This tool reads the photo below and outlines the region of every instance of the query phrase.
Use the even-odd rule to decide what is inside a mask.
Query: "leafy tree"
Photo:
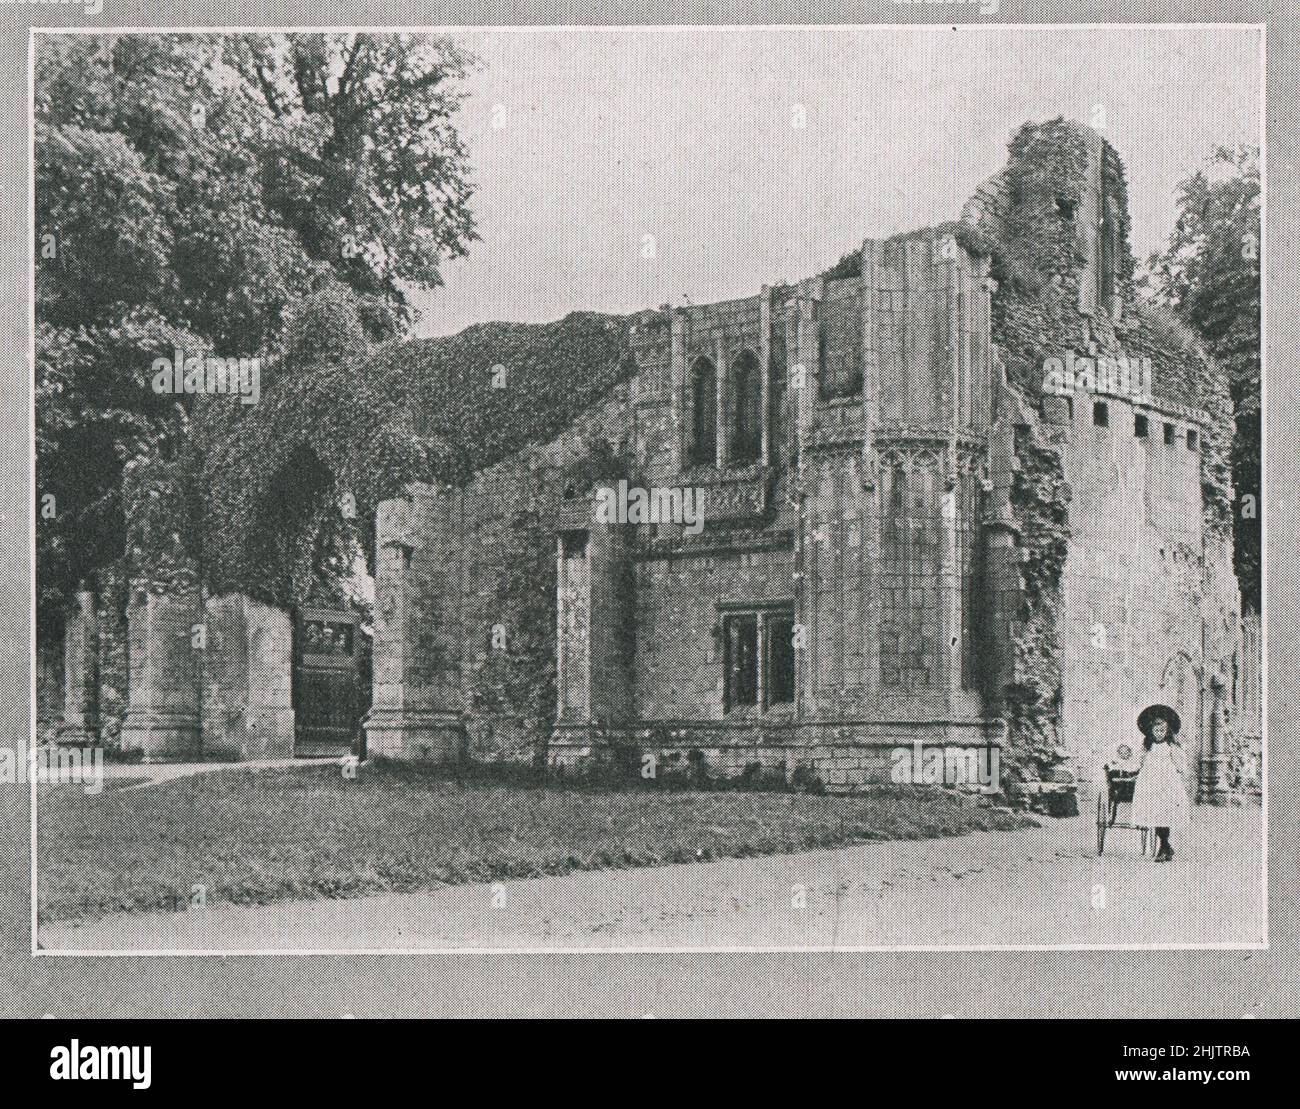
[[[447,40],[420,36],[347,34],[196,36],[115,35],[54,37],[38,40],[35,87],[37,361],[36,365],[38,521],[38,580],[43,613],[81,579],[121,557],[126,533],[125,469],[132,460],[183,455],[195,397],[159,395],[151,389],[151,362],[173,351],[274,360],[283,343],[284,320],[297,301],[319,294],[346,301],[372,341],[402,335],[411,323],[410,289],[439,284],[442,263],[464,253],[474,234],[466,153],[451,122],[472,57]],[[248,416],[237,408],[228,423]]]
[[[1194,331],[1228,376],[1235,421],[1232,467],[1239,508],[1234,514],[1234,559],[1244,603],[1258,610],[1260,604],[1261,394],[1260,358],[1261,328],[1260,288],[1261,222],[1258,148],[1216,148],[1204,168],[1182,182],[1178,193],[1179,216],[1165,250],[1150,257],[1143,283],[1157,301],[1169,307]]]

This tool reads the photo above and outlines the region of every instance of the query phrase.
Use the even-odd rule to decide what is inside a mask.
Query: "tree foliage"
[[[1204,168],[1182,182],[1178,193],[1179,215],[1166,249],[1150,257],[1144,282],[1156,300],[1171,309],[1201,340],[1227,376],[1235,423],[1231,463],[1239,504],[1234,516],[1234,563],[1244,602],[1258,611],[1260,602],[1261,394],[1260,359],[1261,344],[1260,271],[1261,243],[1260,179],[1257,148],[1216,148]],[[1254,513],[1242,509],[1253,503]]]
[[[284,323],[297,301],[320,294],[361,322],[364,339],[381,340],[403,334],[411,320],[410,290],[439,284],[442,263],[464,253],[474,235],[466,154],[452,122],[471,57],[447,40],[401,34],[109,35],[41,38],[35,64],[37,491],[53,495],[55,511],[38,528],[38,579],[43,610],[81,580],[122,555],[128,531],[123,482],[127,464],[184,455],[195,398],[156,394],[150,387],[152,361],[175,351],[301,365],[316,338],[284,358]]]

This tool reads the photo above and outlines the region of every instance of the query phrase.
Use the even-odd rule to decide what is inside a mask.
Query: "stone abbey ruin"
[[[115,617],[89,587],[68,614],[62,643],[44,651],[42,715],[63,741],[103,741],[150,759],[282,756],[353,749],[396,759],[522,761],[564,770],[611,764],[700,777],[805,780],[836,791],[890,778],[891,752],[918,745],[1000,751],[1003,790],[1023,803],[1062,812],[1110,743],[1133,735],[1136,710],[1155,700],[1175,706],[1203,800],[1218,800],[1258,777],[1258,723],[1242,689],[1258,670],[1257,649],[1244,640],[1232,560],[1231,411],[1222,375],[1187,335],[1144,303],[1135,289],[1123,165],[1092,130],[1061,120],[1021,127],[1006,162],[950,224],[860,245],[827,273],[730,302],[644,311],[628,318],[579,314],[551,326],[484,325],[448,339],[407,341],[368,354],[369,366],[400,365],[414,384],[403,401],[409,433],[468,463],[414,482],[378,503],[372,533],[373,613],[290,612],[239,592],[204,588],[204,565],[160,583],[147,565],[132,565],[125,609]],[[352,675],[368,619],[373,620],[372,678],[350,687],[365,702],[318,711],[337,674]],[[611,519],[596,506],[610,488],[640,490],[665,512]],[[671,517],[685,496],[698,496],[703,526]],[[453,388],[469,398],[456,422],[437,412]],[[510,388],[493,389],[493,369],[509,374]]]

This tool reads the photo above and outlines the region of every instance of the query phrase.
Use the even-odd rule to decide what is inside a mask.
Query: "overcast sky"
[[[547,321],[578,308],[625,312],[667,303],[702,303],[755,294],[761,284],[810,277],[863,240],[956,218],[974,188],[1003,165],[1009,136],[1020,123],[1063,115],[1089,123],[1104,109],[1104,133],[1127,164],[1135,251],[1141,259],[1164,242],[1175,220],[1174,189],[1218,144],[1259,143],[1259,37],[1253,29],[1008,30],[966,26],[952,28],[488,32],[456,36],[482,59],[459,122],[478,186],[474,208],[482,241],[472,244],[469,257],[445,267],[446,287],[421,296],[421,334],[447,334],[481,320]]]

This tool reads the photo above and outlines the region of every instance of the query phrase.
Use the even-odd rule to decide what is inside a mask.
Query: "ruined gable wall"
[[[459,538],[464,570],[461,596],[463,640],[458,664],[469,722],[469,753],[479,760],[529,761],[534,757],[536,740],[548,730],[556,709],[555,627],[557,536],[566,523],[585,529],[592,528],[591,479],[606,476],[586,472],[592,457],[613,461],[629,450],[632,386],[624,382],[603,401],[584,412],[572,426],[550,442],[524,450],[477,475],[464,492]],[[592,652],[598,661],[614,651],[609,638],[630,628],[618,613],[596,610],[591,613]],[[596,703],[627,705],[627,691],[611,688],[595,690]],[[598,678],[610,672],[596,666]]]

